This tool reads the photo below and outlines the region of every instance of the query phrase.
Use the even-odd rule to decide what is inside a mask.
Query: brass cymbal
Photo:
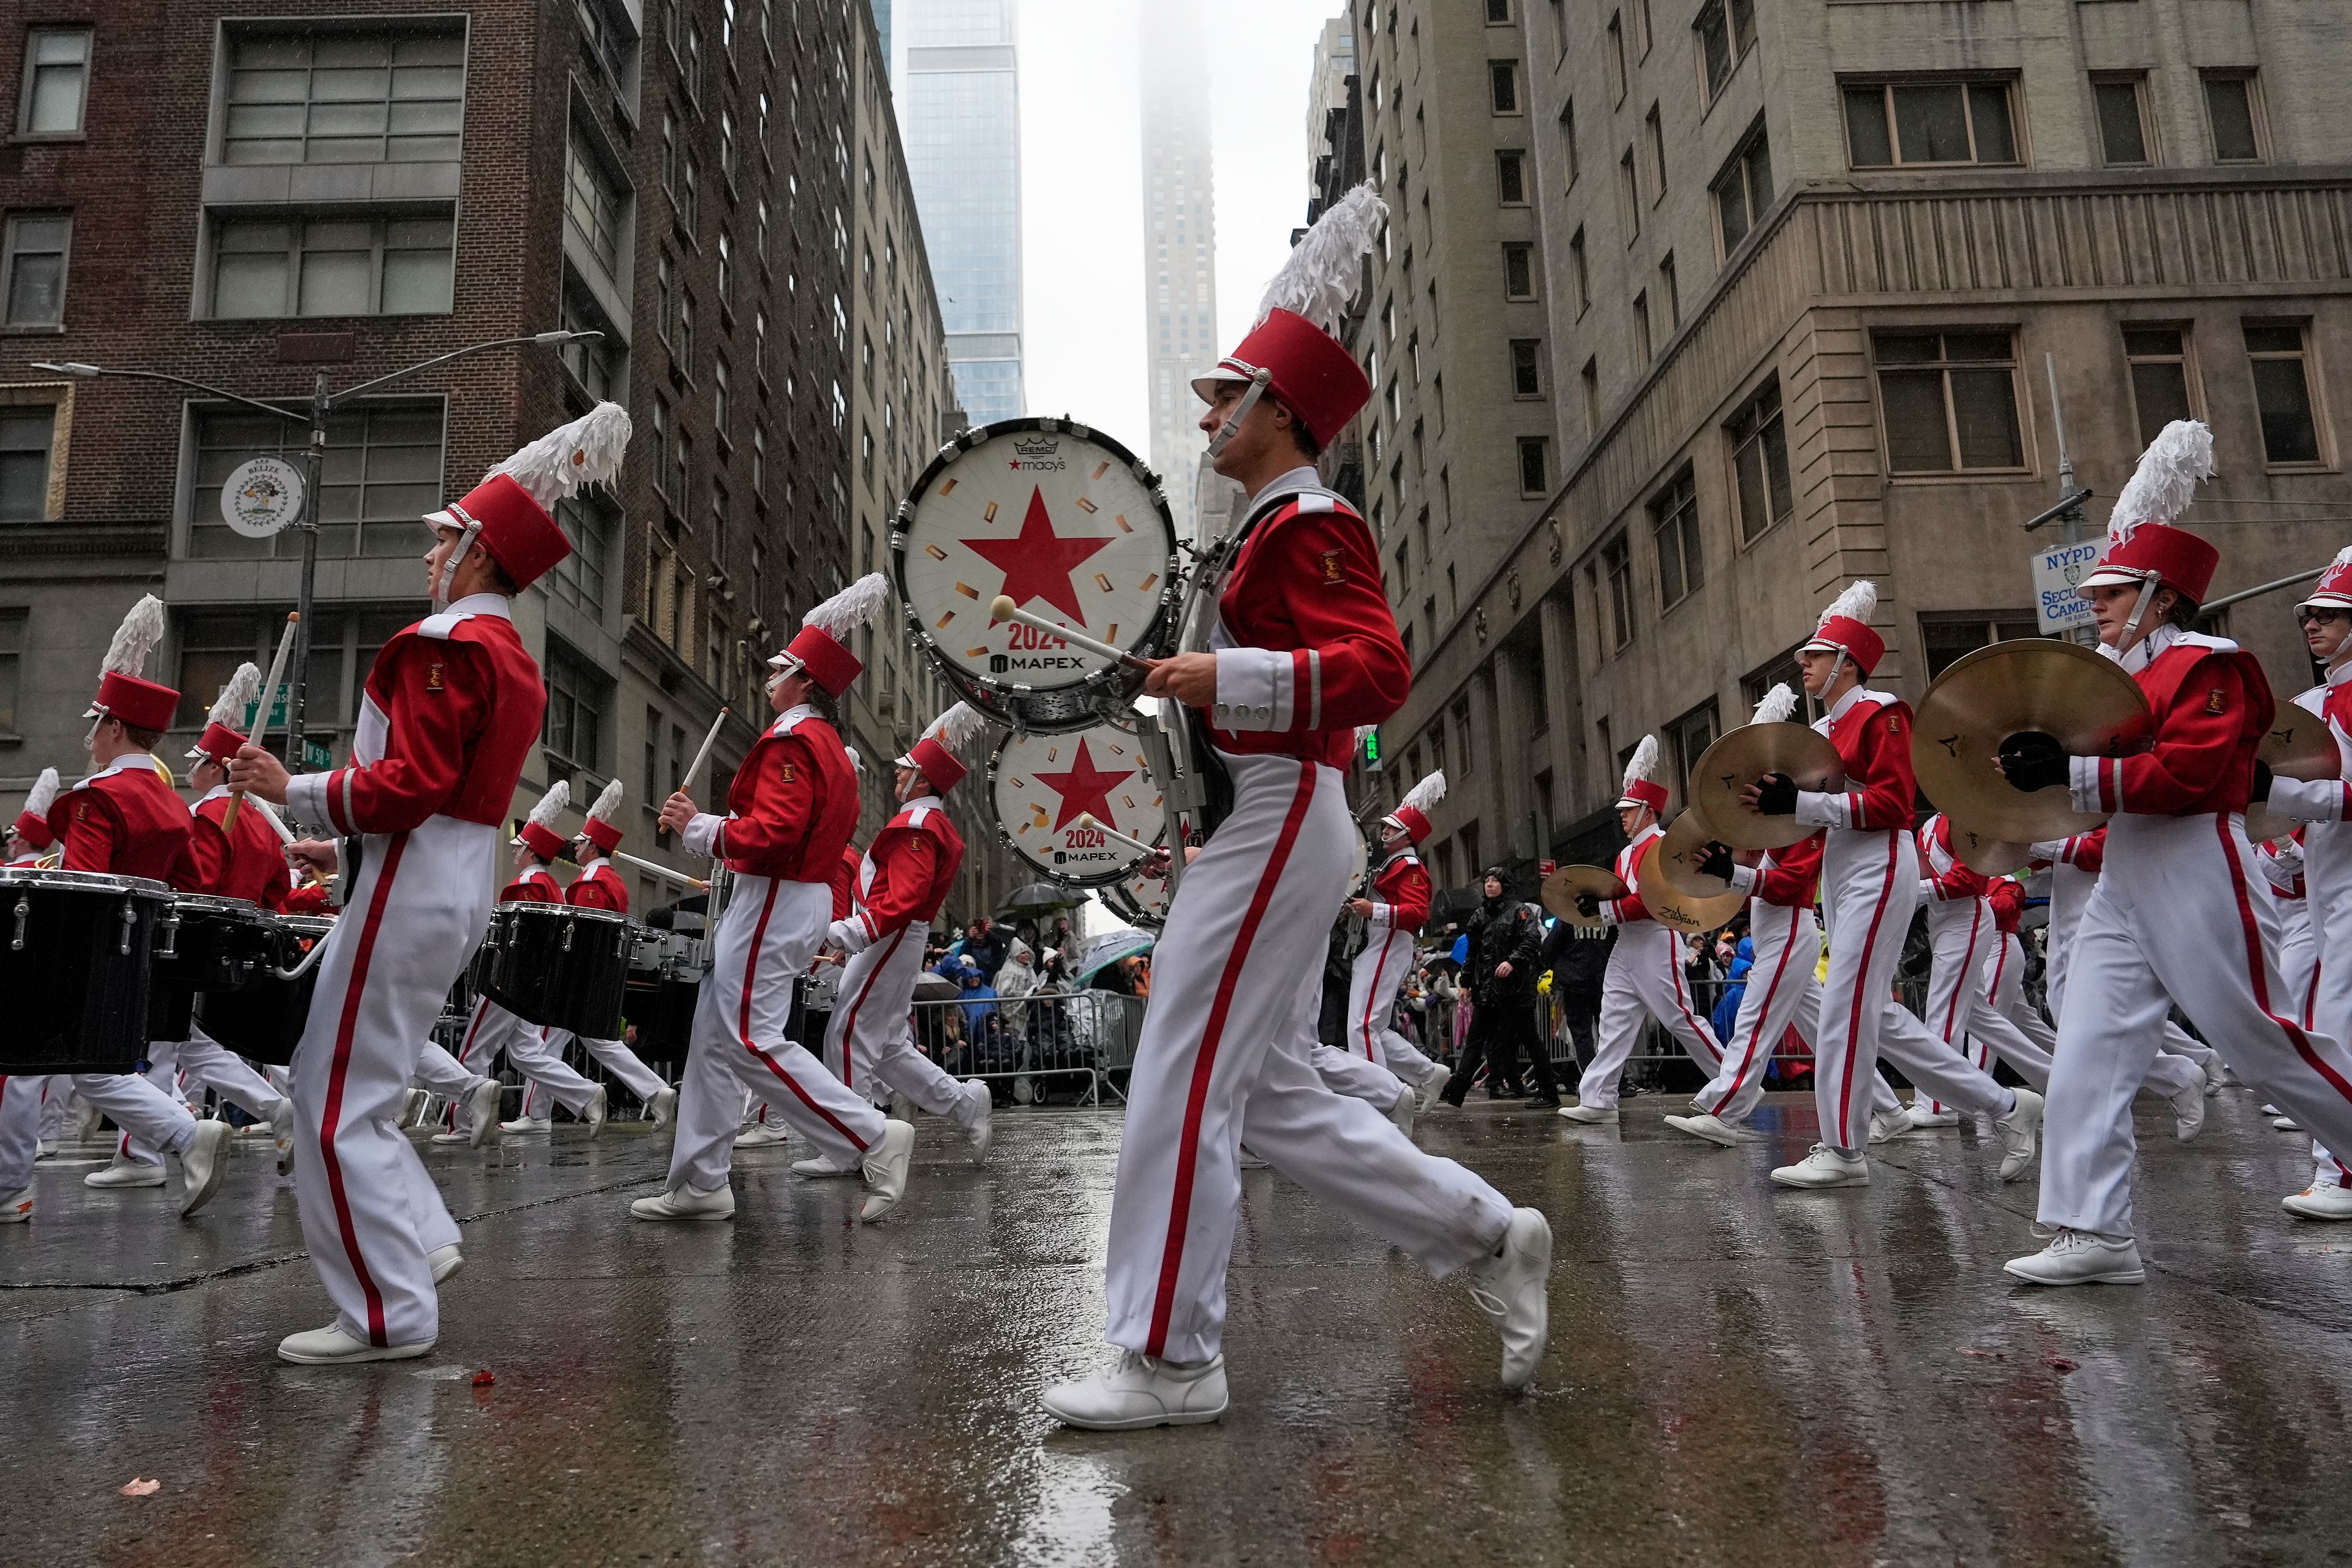
[[[1575,899],[1581,893],[1591,893],[1602,900],[1622,899],[1630,889],[1610,868],[1585,865],[1562,866],[1544,879],[1538,894],[1545,908],[1559,919],[1582,928],[1597,928],[1604,923],[1597,917],[1586,917],[1578,910]]]
[[[2322,718],[2287,700],[2279,700],[2271,730],[2258,746],[2257,756],[2279,776],[2301,781],[2341,776],[2344,768],[2342,754],[2332,731]],[[2263,803],[2255,802],[2246,815],[2246,831],[2250,843],[2285,837],[2302,824],[2271,811]]]
[[[1667,839],[1664,836],[1652,840],[1642,855],[1636,872],[1636,889],[1650,916],[1660,923],[1685,934],[1695,934],[1717,929],[1733,919],[1747,900],[1743,894],[1723,883],[1726,889],[1711,898],[1692,898],[1679,891],[1663,873],[1662,865]],[[1685,812],[1682,820],[1688,820],[1693,814]]]
[[[1728,880],[1708,876],[1698,868],[1703,850],[1713,836],[1696,810],[1685,810],[1665,831],[1659,842],[1654,870],[1647,852],[1637,870],[1636,883],[1646,890],[1662,882],[1661,891],[1670,889],[1686,902],[1717,899],[1733,889]],[[1645,903],[1649,902],[1649,891],[1642,893]]]
[[[2150,710],[2136,681],[2114,661],[2072,642],[2036,638],[1997,642],[1957,660],[1931,685],[1916,711],[1912,755],[1917,787],[1955,823],[1992,842],[2028,843],[2085,832],[2105,820],[2105,815],[2076,812],[2065,784],[2053,785],[2028,794],[2012,788],[1994,761],[2003,742],[2021,731],[2048,732],[2069,755],[2126,755],[2143,747],[2150,729]]]
[[[1973,871],[1992,878],[2021,870],[2033,858],[2030,846],[1982,836],[1953,820],[1950,826],[1950,842],[1955,858]]]
[[[1762,850],[1787,847],[1818,831],[1789,816],[1766,816],[1748,809],[1740,801],[1741,791],[1763,776],[1776,772],[1792,777],[1801,790],[1833,789],[1843,779],[1843,763],[1828,737],[1795,722],[1768,722],[1732,729],[1711,744],[1693,769],[1689,785],[1689,806],[1717,840],[1733,847]]]

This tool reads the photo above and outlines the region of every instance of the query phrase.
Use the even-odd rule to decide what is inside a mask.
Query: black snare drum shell
[[[8,997],[9,1025],[0,1031],[0,1075],[124,1073],[136,1070],[147,1051],[152,953],[163,900],[122,892],[16,884],[0,889],[0,994]]]
[[[566,1029],[586,1038],[614,1038],[622,1030],[630,942],[626,922],[599,918],[596,911],[539,904],[505,904],[494,909],[488,933],[474,962],[473,975],[477,991],[530,1024]]]

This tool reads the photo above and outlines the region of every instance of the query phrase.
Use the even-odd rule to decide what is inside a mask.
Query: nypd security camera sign
[[[299,471],[283,459],[259,456],[239,466],[224,484],[221,495],[221,513],[226,523],[238,534],[254,539],[269,539],[295,521],[302,510],[303,485]]]

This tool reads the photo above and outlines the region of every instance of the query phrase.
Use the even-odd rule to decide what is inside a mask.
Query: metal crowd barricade
[[[916,1003],[912,1021],[917,1047],[952,1077],[1013,1080],[1016,1100],[1038,1103],[1065,1088],[1076,1089],[1076,1103],[1099,1105],[1108,1097],[1121,1100],[1141,1026],[1145,999],[1098,990],[1083,990],[1076,993],[1041,992],[1020,997]]]

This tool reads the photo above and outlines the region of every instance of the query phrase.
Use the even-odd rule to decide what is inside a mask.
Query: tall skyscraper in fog
[[[1016,416],[1025,412],[1022,350],[1021,184],[1015,0],[890,0],[888,23],[898,52],[895,91],[908,167],[946,330],[949,356],[961,403],[974,425]]]
[[[1197,463],[1206,443],[1197,426],[1202,408],[1188,384],[1192,375],[1214,363],[1223,348],[1216,327],[1208,32],[1189,6],[1148,4],[1141,8],[1141,142],[1146,232],[1148,364],[1150,417],[1149,461],[1162,476],[1180,531],[1189,537],[1195,531]]]

